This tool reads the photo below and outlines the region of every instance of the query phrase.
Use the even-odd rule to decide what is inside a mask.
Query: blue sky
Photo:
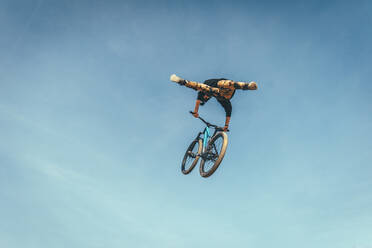
[[[193,247],[321,247],[372,248],[372,114],[371,58],[372,52],[372,4],[367,1],[99,1],[1,0],[0,8],[0,247]],[[202,127],[202,123],[187,114],[193,108],[196,92],[169,82],[169,76],[173,73],[190,80],[200,81],[215,77],[224,77],[239,81],[257,81],[260,90],[237,92],[232,100],[233,110],[227,154],[219,169],[208,179],[201,178],[196,171],[185,177],[180,171],[181,160],[187,146]],[[224,111],[214,99],[200,109],[200,115],[217,124],[224,124]]]

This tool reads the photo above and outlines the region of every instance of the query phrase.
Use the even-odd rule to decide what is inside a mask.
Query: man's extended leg
[[[176,82],[180,84],[198,91],[202,91],[208,93],[213,93],[217,94],[219,93],[219,89],[214,87],[211,87],[205,84],[200,83],[187,80],[181,78],[173,74],[170,78],[171,81]]]

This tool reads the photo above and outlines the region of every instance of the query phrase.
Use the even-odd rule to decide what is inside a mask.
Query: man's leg
[[[202,91],[208,93],[213,93],[217,94],[219,93],[219,89],[217,88],[208,86],[208,85],[196,82],[183,79],[173,74],[170,79],[171,81],[176,82],[180,84],[198,91]]]
[[[185,86],[191,88],[195,90],[200,91],[207,93],[212,93],[219,94],[219,89],[217,88],[208,86],[208,85],[196,82],[187,80],[185,80]]]

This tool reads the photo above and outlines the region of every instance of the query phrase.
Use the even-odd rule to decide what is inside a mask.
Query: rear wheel
[[[193,170],[199,159],[199,156],[197,155],[200,155],[202,148],[202,141],[199,139],[195,140],[189,145],[189,146],[184,156],[182,163],[181,169],[183,174],[188,174]]]
[[[203,153],[202,158],[200,165],[200,175],[203,177],[208,177],[212,175],[217,169],[221,162],[224,157],[227,147],[228,141],[228,137],[226,133],[224,132],[220,132],[213,136],[212,138],[208,143],[206,151]]]

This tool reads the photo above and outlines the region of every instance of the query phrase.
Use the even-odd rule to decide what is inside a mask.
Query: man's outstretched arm
[[[218,83],[218,87],[225,88],[234,89],[251,90],[257,90],[258,88],[257,83],[253,81],[249,82],[250,83],[242,82],[237,82],[230,80],[220,80]]]

